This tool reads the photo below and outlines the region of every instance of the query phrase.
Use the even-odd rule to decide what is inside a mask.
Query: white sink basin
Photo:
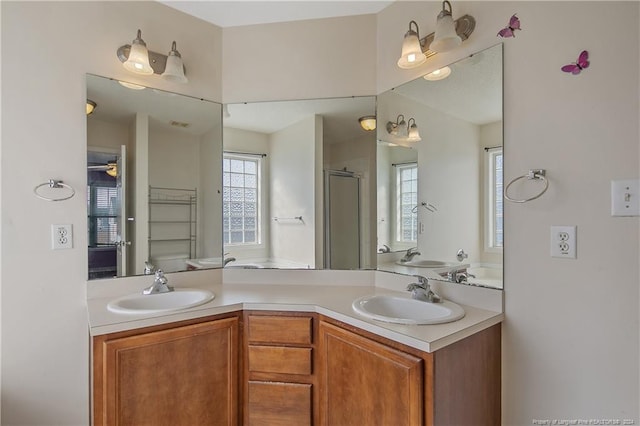
[[[222,258],[203,258],[201,259],[195,259],[198,263],[209,266],[213,266],[222,267],[222,262],[223,264]]]
[[[359,314],[372,319],[386,322],[404,324],[440,324],[455,321],[464,317],[465,313],[462,307],[452,302],[446,301],[439,303],[431,303],[417,300],[406,297],[402,297],[386,295],[370,295],[355,300],[352,305],[353,309]]]
[[[128,314],[148,314],[172,311],[190,308],[204,304],[214,299],[215,294],[207,290],[182,288],[166,293],[144,295],[140,293],[125,296],[111,301],[107,306],[108,310],[115,313]]]
[[[236,264],[230,263],[224,266],[224,267],[228,269],[263,269],[263,266],[256,264]]]
[[[441,268],[446,267],[453,266],[453,264],[446,262],[434,260],[418,260],[414,261],[405,262],[397,261],[396,264],[409,267],[428,268]]]

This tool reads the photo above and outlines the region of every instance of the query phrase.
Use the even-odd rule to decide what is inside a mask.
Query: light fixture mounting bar
[[[466,41],[473,32],[475,28],[476,22],[474,17],[470,15],[463,15],[463,16],[454,21],[456,30],[456,32],[460,37],[462,41]],[[433,32],[420,39],[420,44],[423,52],[428,59],[430,57],[438,53],[428,49],[433,41],[435,36],[435,32]]]
[[[166,55],[148,50],[149,62],[155,74],[161,75],[164,71],[166,67],[167,55]],[[118,48],[117,52],[117,56],[119,60],[123,63],[128,59],[131,47],[131,45],[127,44]],[[183,64],[183,69],[185,69],[186,74],[186,69]]]

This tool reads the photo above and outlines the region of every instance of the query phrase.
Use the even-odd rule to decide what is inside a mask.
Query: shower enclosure
[[[361,217],[360,186],[361,177],[356,173],[345,170],[325,170],[324,174],[325,218],[325,252],[324,267],[328,269],[359,269],[361,265]]]

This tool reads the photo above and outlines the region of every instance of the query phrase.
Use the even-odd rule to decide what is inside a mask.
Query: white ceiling
[[[479,125],[495,122],[502,119],[502,47],[498,45],[475,54],[450,65],[452,71],[450,76],[443,80],[437,81],[429,81],[419,78],[395,88],[395,92],[434,109],[463,120]]]
[[[369,14],[376,14],[394,1],[375,1],[365,0],[329,1],[307,0],[282,1],[274,0],[250,1],[239,0],[229,1],[207,0],[203,1],[172,0],[170,1],[159,1],[168,6],[224,28],[229,27],[302,20]]]

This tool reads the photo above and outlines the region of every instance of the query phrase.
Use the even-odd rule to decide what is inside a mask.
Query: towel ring
[[[66,200],[72,198],[75,194],[75,190],[70,185],[66,184],[59,180],[50,179],[49,181],[38,185],[33,189],[35,196],[41,199],[48,201],[61,201]],[[52,198],[41,195],[38,191],[40,188],[48,185],[49,188],[66,188],[70,190],[71,194],[65,197],[57,198]]]
[[[504,191],[504,198],[511,202],[518,203],[524,203],[538,198],[545,193],[548,188],[549,184],[548,180],[545,176],[545,169],[531,169],[527,174],[515,178],[509,182]],[[529,198],[523,199],[514,199],[508,196],[508,191],[510,186],[515,182],[519,180],[526,178],[528,180],[540,180],[544,182],[544,187],[541,192],[536,195]]]

